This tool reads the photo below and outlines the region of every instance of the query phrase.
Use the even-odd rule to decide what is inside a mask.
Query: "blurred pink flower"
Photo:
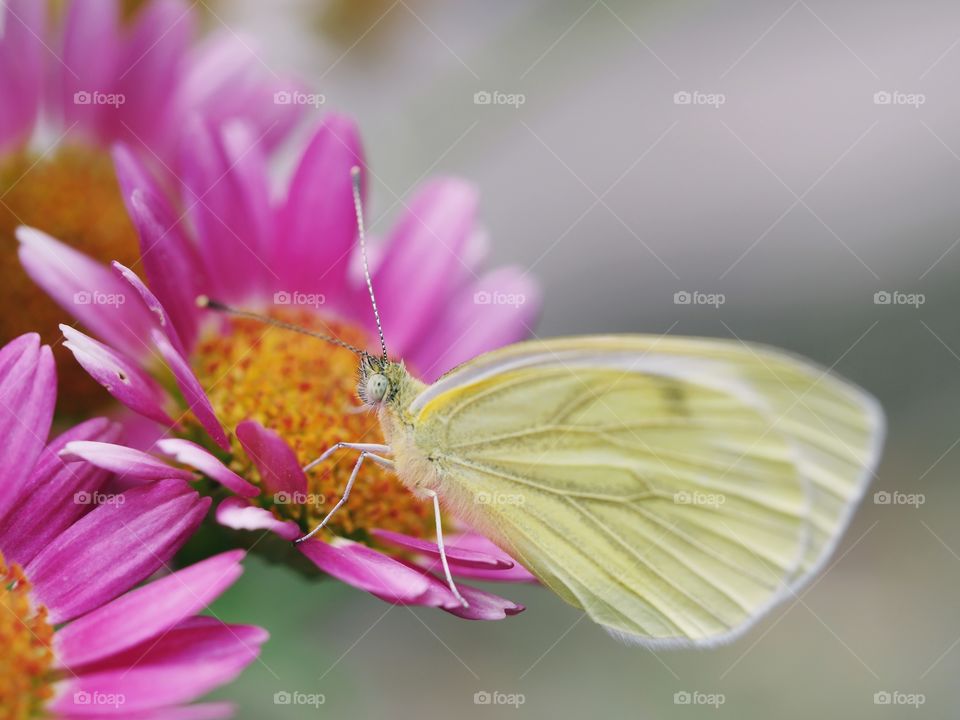
[[[89,420],[48,441],[55,400],[55,374],[51,351],[34,335],[23,335],[0,349],[0,519],[0,636],[4,657],[0,665],[0,707],[12,717],[136,714],[187,702],[236,677],[256,657],[267,634],[260,628],[225,624],[211,617],[195,616],[240,576],[242,551],[224,553],[131,590],[165,565],[200,523],[211,503],[176,476],[147,481],[121,494],[107,493],[109,473],[89,464],[65,464],[58,455],[70,442],[103,442],[115,439],[118,429],[104,418]],[[177,717],[223,717],[230,707],[214,704],[176,708]]]
[[[59,366],[61,414],[89,416],[91,407],[108,400],[55,343],[63,314],[25,275],[18,264],[13,230],[27,223],[50,233],[104,262],[114,259],[132,265],[138,255],[136,233],[121,196],[110,153],[113,143],[122,142],[171,187],[176,181],[182,132],[193,117],[202,117],[214,127],[242,118],[264,152],[270,152],[289,133],[305,108],[290,99],[302,96],[297,84],[266,67],[255,42],[226,28],[198,38],[198,4],[183,0],[153,0],[131,3],[121,0],[72,0],[54,3],[43,0],[9,0],[0,4],[0,272],[0,306],[17,305],[18,313],[0,313],[0,344],[24,333],[36,331],[54,347]]]
[[[163,425],[167,436],[147,448],[206,474],[236,494],[220,503],[216,518],[234,529],[269,530],[292,541],[342,489],[348,468],[331,464],[307,476],[300,467],[338,440],[360,440],[379,431],[373,416],[356,408],[356,358],[348,352],[307,337],[224,317],[197,308],[196,297],[202,294],[331,332],[363,346],[377,340],[367,292],[359,272],[356,223],[351,194],[350,167],[364,164],[357,129],[349,119],[329,114],[309,140],[284,197],[276,204],[268,191],[266,160],[249,126],[234,121],[219,130],[201,121],[191,125],[184,153],[182,198],[169,198],[129,149],[119,146],[114,155],[128,208],[140,233],[142,266],[150,286],[118,262],[108,269],[35,229],[19,228],[20,258],[29,275],[99,340],[62,325],[68,346],[82,366],[128,408]],[[537,285],[517,268],[480,271],[486,244],[476,225],[476,191],[458,179],[429,181],[405,206],[399,221],[374,252],[372,271],[390,349],[427,382],[467,358],[526,336],[539,307]],[[298,549],[321,570],[391,602],[437,606],[466,618],[495,619],[521,611],[521,606],[473,588],[462,589],[471,607],[462,609],[445,584],[430,572],[437,567],[436,543],[418,538],[432,534],[432,513],[382,470],[366,470],[339,518],[338,538],[306,543]],[[464,578],[530,581],[532,577],[486,539],[468,533],[448,541],[451,569]],[[68,454],[116,472],[163,473],[154,455],[115,448],[106,442],[71,443]],[[159,366],[175,383],[183,402],[178,404],[151,376]],[[77,292],[124,299],[109,306],[71,302]],[[514,304],[484,302],[489,297],[523,298]],[[192,229],[186,230],[178,205]]]
[[[289,131],[298,118],[298,105],[275,101],[275,93],[295,90],[295,83],[265,71],[248,41],[225,29],[196,44],[198,14],[187,0],[148,0],[127,23],[121,19],[121,0],[70,0],[64,13],[48,13],[48,3],[31,0],[7,0],[2,6],[4,32],[0,36],[0,151],[27,143],[41,129],[55,140],[81,141],[106,147],[118,140],[130,141],[139,151],[167,160],[175,157],[180,130],[187,118],[198,113],[216,125],[239,116],[251,123],[268,148],[273,146]]]

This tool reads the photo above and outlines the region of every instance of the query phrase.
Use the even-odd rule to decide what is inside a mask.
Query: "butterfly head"
[[[368,354],[364,354],[361,359],[359,370],[358,395],[365,405],[375,407],[389,403],[396,398],[397,392],[404,384],[407,373],[402,363],[394,362],[384,358]]]

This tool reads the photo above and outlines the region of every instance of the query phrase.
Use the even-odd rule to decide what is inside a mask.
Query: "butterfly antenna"
[[[347,349],[361,357],[367,356],[367,352],[333,336],[313,331],[294,324],[282,321],[263,315],[235,308],[203,295],[196,297],[196,303],[198,307],[209,309],[240,317],[256,320],[268,325],[310,336]]]
[[[355,165],[351,170],[352,187],[362,258],[364,274],[376,322],[382,354],[382,360],[386,361],[388,357],[383,330],[370,275],[367,255],[360,188],[361,168]]]

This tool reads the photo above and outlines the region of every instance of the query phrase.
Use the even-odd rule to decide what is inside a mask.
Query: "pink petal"
[[[117,94],[119,90],[116,76],[121,54],[117,0],[74,0],[67,9],[61,62],[55,62],[54,69],[60,76],[62,87],[60,102],[65,126],[76,124],[78,130],[90,137],[105,141],[116,133],[119,123],[117,106],[90,101],[92,93]]]
[[[171,215],[173,211],[172,207],[164,200],[165,193],[151,172],[143,163],[141,158],[132,150],[129,144],[122,142],[116,142],[111,149],[111,153],[114,163],[114,167],[120,187],[122,197],[126,205],[128,213],[132,213],[130,199],[134,191],[139,190],[145,191],[165,202],[165,208]]]
[[[0,350],[0,439],[0,519],[5,515],[19,496],[25,480],[44,447],[51,425],[56,397],[56,375],[52,354],[48,346],[40,346],[39,336],[32,333],[15,339]]]
[[[146,285],[137,274],[117,261],[112,261],[111,266],[119,278],[126,282],[140,298],[144,305],[153,316],[153,319],[172,344],[181,355],[186,355],[186,350],[182,343],[178,333],[164,306],[157,297]]]
[[[82,367],[115,398],[132,410],[159,423],[169,426],[176,425],[164,409],[174,402],[158,383],[136,363],[120,353],[72,328],[61,324],[60,328],[65,338],[64,347],[68,348]]]
[[[27,333],[17,337],[0,347],[0,380],[5,379],[16,364],[24,362],[23,355],[29,352],[31,357],[35,357],[40,345],[40,339],[38,333]],[[23,366],[28,367],[29,363]]]
[[[524,611],[525,607],[512,601],[473,587],[458,584],[458,589],[470,607],[464,608],[457,602],[440,607],[445,611],[463,619],[491,621],[500,620]],[[438,578],[437,582],[445,583]]]
[[[203,291],[222,301],[240,305],[252,296],[262,295],[267,285],[270,257],[269,246],[272,212],[270,208],[265,155],[245,126],[234,122],[231,132],[215,129],[198,118],[191,123],[183,148],[181,165],[185,191],[183,202],[197,231],[199,251],[206,271],[209,286]]]
[[[185,235],[179,219],[174,215],[162,198],[143,188],[134,189],[128,201],[131,217],[138,230],[141,248],[141,259],[151,286],[156,290],[155,306],[145,298],[148,306],[162,317],[164,326],[172,328],[172,333],[190,349],[195,341],[199,314],[195,299],[207,284],[194,249]],[[132,283],[131,276],[141,283],[134,273],[115,263],[115,267]]]
[[[296,547],[321,570],[342,581],[373,594],[389,602],[405,604],[419,604],[419,600],[431,590],[431,582],[428,576],[391,557],[358,543],[347,541],[339,542],[335,545],[320,541],[310,540]]]
[[[233,492],[243,497],[254,497],[260,494],[259,488],[245,480],[201,446],[188,440],[176,438],[168,438],[157,441],[157,448],[165,454],[175,459],[180,463],[193,467],[209,477],[219,482]]]
[[[45,4],[34,0],[6,0],[0,7],[0,26],[3,30],[0,34],[0,151],[5,151],[26,141],[32,132],[38,116],[41,97],[44,51],[41,40],[45,35]]]
[[[377,291],[385,335],[389,340],[391,352],[397,356],[406,357],[429,335],[449,296],[459,284],[468,267],[464,259],[473,233],[477,204],[477,191],[469,184],[452,179],[431,181],[416,194],[396,227],[387,238],[387,249],[377,268],[373,282]]]
[[[87,663],[102,660],[161,634],[182,621],[203,610],[241,575],[244,551],[236,550],[217,555],[136,589],[96,609],[62,628],[55,634],[55,652],[58,667],[75,668]]]
[[[121,427],[121,434],[117,443],[149,452],[154,448],[158,440],[166,436],[170,430],[170,425],[162,425],[130,411],[124,407],[116,409],[111,415]]]
[[[215,127],[223,126],[233,119],[243,119],[254,127],[254,135],[268,152],[287,136],[303,113],[303,106],[275,103],[275,92],[292,90],[296,84],[266,71],[261,63],[256,41],[249,37],[243,37],[233,32],[221,31],[213,33],[196,47],[187,58],[185,73],[177,94],[172,100],[182,111],[201,115]]]
[[[420,568],[416,568],[430,581],[430,590],[425,597],[430,601],[417,603],[440,608],[463,619],[492,621],[503,619],[507,616],[517,614],[523,611],[524,607],[509,600],[467,585],[457,583],[457,589],[469,605],[465,608],[453,594],[445,579]]]
[[[28,498],[30,511],[14,509],[0,524],[0,547],[7,561],[25,565],[53,539],[94,507],[92,501],[108,474],[92,465],[66,464],[57,454],[69,442],[76,440],[112,441],[119,433],[119,427],[103,418],[95,418],[70,429],[51,442],[43,451],[32,473],[28,476],[21,492],[21,498]]]
[[[171,479],[159,481],[131,489],[109,502],[98,506],[49,543],[27,566],[26,572],[34,586],[34,599],[49,608],[51,623],[61,623],[93,610],[137,584],[167,563],[201,522],[210,504],[210,498],[201,498],[182,480]]]
[[[458,566],[491,570],[504,570],[512,567],[515,563],[501,552],[490,554],[461,547],[448,542],[445,546],[446,555],[451,568]],[[439,551],[435,541],[428,541],[411,536],[383,529],[373,529],[372,534],[380,540],[390,545],[439,558]]]
[[[230,497],[223,500],[218,506],[216,512],[216,520],[223,526],[238,530],[268,530],[287,540],[292,541],[301,535],[301,530],[295,522],[289,520],[283,521],[276,518],[269,510],[251,505],[241,498],[235,497]]]
[[[108,268],[40,231],[22,225],[15,231],[21,244],[19,250],[20,259],[27,273],[53,300],[105,342],[134,358],[140,359],[148,355],[147,333],[154,324],[152,317],[138,296]]]
[[[122,476],[131,476],[142,481],[157,480],[167,478],[178,478],[188,482],[196,478],[191,471],[175,468],[142,451],[116,444],[87,441],[72,441],[67,444],[60,455],[67,462],[85,461],[95,466]]]
[[[281,278],[281,285],[275,289],[288,292],[298,291],[325,294],[329,299],[343,295],[350,259],[357,235],[357,225],[353,206],[351,168],[364,165],[358,129],[351,119],[335,114],[328,114],[316,132],[301,159],[290,184],[286,201],[278,214],[276,258],[273,264]]]
[[[439,608],[464,619],[490,621],[503,619],[507,616],[517,614],[523,611],[524,607],[509,600],[473,587],[457,583],[457,588],[461,595],[468,602],[468,607],[464,607],[451,591],[446,580],[412,564],[400,561],[415,571],[421,573],[429,584],[429,588],[414,604]],[[384,600],[390,602],[391,598],[375,593]]]
[[[540,291],[536,282],[519,269],[506,267],[493,271],[464,287],[449,300],[424,342],[415,347],[408,359],[425,381],[431,382],[450,369],[485,352],[529,337],[540,310]]]
[[[250,419],[240,423],[236,429],[236,435],[244,449],[259,471],[262,486],[270,496],[277,493],[300,494],[306,493],[307,481],[295,454],[288,444],[275,432]]]
[[[535,583],[539,581],[527,569],[514,560],[490,540],[479,533],[470,532],[447,537],[447,547],[453,546],[461,549],[479,552],[512,562],[514,566],[504,570],[488,570],[480,568],[471,568],[461,565],[455,567],[451,564],[451,570],[456,576],[477,580],[496,582],[524,582]],[[441,568],[432,558],[420,565],[433,572],[437,572]]]
[[[262,628],[238,625],[226,625],[213,618],[197,617],[185,621],[156,640],[148,640],[108,660],[85,668],[82,675],[64,681],[57,698],[49,705],[55,712],[72,715],[108,711],[113,708],[92,708],[79,693],[88,693],[90,697],[117,694],[123,697],[122,714],[185,703],[236,678],[244,668],[256,659],[267,634]]]
[[[154,329],[152,336],[153,343],[172,372],[188,407],[213,440],[224,450],[230,450],[229,441],[202,386],[187,362],[170,341],[167,335],[158,329]]]
[[[175,107],[170,101],[182,74],[182,60],[188,52],[195,31],[196,17],[184,0],[153,0],[137,15],[123,51],[118,82],[119,91],[124,94],[123,121],[129,129],[124,128],[134,139],[146,143],[152,152],[172,160],[170,149],[177,128],[172,117]]]

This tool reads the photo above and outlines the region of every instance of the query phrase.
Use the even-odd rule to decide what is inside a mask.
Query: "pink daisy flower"
[[[470,607],[464,609],[435,572],[438,566],[432,508],[407,492],[397,478],[378,466],[367,469],[322,539],[295,546],[289,543],[317,523],[341,496],[354,462],[342,455],[305,472],[302,466],[339,441],[382,442],[374,414],[363,411],[356,395],[356,358],[350,351],[244,319],[228,318],[197,308],[196,297],[205,294],[342,338],[358,347],[375,347],[376,331],[359,264],[350,168],[364,163],[356,126],[343,116],[329,115],[314,133],[280,202],[270,202],[265,158],[252,143],[254,132],[238,121],[219,129],[195,123],[182,160],[185,180],[181,198],[168,199],[131,152],[121,146],[115,153],[119,177],[142,243],[141,263],[150,287],[122,264],[107,268],[34,229],[20,228],[21,260],[29,275],[98,338],[64,327],[67,344],[83,367],[127,407],[162,425],[162,439],[138,452],[104,443],[70,444],[71,455],[115,472],[169,472],[158,457],[198,470],[235,494],[220,501],[216,515],[221,524],[237,530],[270,530],[296,560],[298,551],[322,571],[391,602],[434,606],[473,619],[498,619],[523,609],[515,603],[472,587],[462,588]],[[526,336],[538,306],[536,287],[519,269],[480,270],[486,242],[476,226],[476,190],[458,179],[429,181],[405,206],[397,224],[376,247],[371,268],[390,345],[426,381],[478,353]],[[451,569],[457,576],[485,580],[530,581],[532,577],[488,540],[466,531],[447,542]],[[78,291],[125,298],[114,306],[74,305],[69,301]],[[180,402],[159,387],[151,375],[159,373],[178,388]],[[512,304],[483,302],[487,297],[523,298]],[[182,205],[193,234],[177,220]]]
[[[21,312],[0,315],[0,343],[28,331],[39,330],[47,341],[54,341],[63,313],[30,283],[17,263],[13,230],[20,224],[34,225],[105,262],[116,259],[131,265],[137,258],[136,232],[125,211],[109,151],[113,142],[124,141],[156,169],[167,175],[178,165],[180,131],[196,114],[217,125],[242,117],[264,150],[272,149],[292,128],[303,106],[275,101],[277,93],[289,93],[294,84],[267,71],[248,41],[225,29],[197,42],[197,6],[185,0],[147,0],[131,13],[123,0],[75,0],[58,4],[35,0],[8,0],[0,5],[0,242],[1,306],[17,305]],[[104,399],[102,392],[79,373],[68,375],[63,371],[77,365],[61,362],[62,398],[73,411],[88,407],[91,396]]]
[[[58,454],[73,442],[109,442],[117,437],[118,428],[103,418],[89,420],[48,441],[56,394],[52,353],[34,334],[22,336],[0,349],[0,515],[0,645],[0,707],[6,717],[148,716],[139,714],[164,708],[171,714],[149,714],[153,717],[203,718],[224,716],[231,709],[219,704],[177,707],[236,677],[256,657],[267,633],[258,627],[226,625],[216,619],[196,615],[240,576],[242,551],[224,553],[131,590],[165,565],[200,523],[211,503],[174,474],[159,480],[134,475],[137,484],[120,494],[109,493],[109,472],[88,464],[66,464]]]

